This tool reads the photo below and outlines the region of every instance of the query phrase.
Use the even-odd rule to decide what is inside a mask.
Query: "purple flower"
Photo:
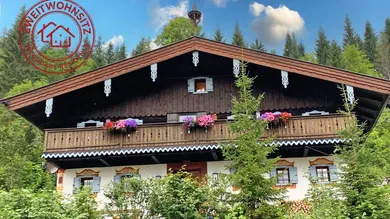
[[[137,122],[135,120],[131,119],[126,119],[124,123],[126,127],[135,128],[137,128]]]

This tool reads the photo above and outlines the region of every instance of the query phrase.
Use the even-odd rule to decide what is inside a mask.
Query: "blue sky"
[[[238,22],[247,42],[252,42],[258,37],[265,42],[268,49],[276,49],[280,55],[283,47],[283,37],[286,30],[295,31],[306,47],[307,51],[313,51],[318,28],[322,26],[329,38],[341,42],[345,15],[349,15],[356,31],[363,37],[364,27],[366,20],[370,21],[377,32],[383,30],[385,17],[390,17],[390,0],[377,0],[373,1],[363,0],[286,0],[282,1],[270,0],[249,1],[245,0],[199,0],[198,9],[204,13],[203,29],[207,37],[211,37],[216,29],[220,28],[229,43],[231,38],[235,22]],[[160,32],[162,26],[175,16],[186,16],[188,10],[192,8],[193,0],[75,0],[88,11],[92,18],[97,35],[102,37],[105,42],[110,40],[115,43],[125,42],[130,53],[142,36],[154,38]],[[0,29],[11,27],[20,8],[23,4],[29,7],[38,2],[34,0],[0,0],[1,9],[0,14]]]

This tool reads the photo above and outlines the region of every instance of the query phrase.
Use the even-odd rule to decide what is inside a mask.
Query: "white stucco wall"
[[[94,171],[99,171],[99,175],[101,178],[101,182],[100,193],[97,194],[97,202],[99,203],[100,207],[104,206],[105,200],[103,193],[104,189],[113,181],[116,174],[116,170],[120,170],[125,167],[132,167],[138,169],[142,179],[150,178],[158,176],[165,176],[167,173],[167,164],[158,164],[154,165],[145,165],[123,166],[108,167],[96,168],[88,168],[70,169],[66,169],[64,173],[63,182],[64,187],[63,188],[63,195],[71,195],[73,192],[73,180],[76,176],[76,173],[84,170],[85,169],[91,169]]]
[[[101,192],[97,196],[97,201],[99,202],[100,206],[104,206],[105,198],[103,192],[109,183],[113,181],[116,171],[114,170],[119,170],[125,167],[129,167],[138,168],[142,179],[150,178],[155,177],[159,175],[164,177],[167,173],[167,164],[156,164],[154,165],[145,165],[123,166],[110,167],[94,168],[88,168],[95,171],[99,171],[99,175],[101,178]],[[296,188],[288,188],[286,195],[286,200],[299,200],[304,199],[310,184],[308,177],[308,173],[309,161],[313,161],[320,157],[308,157],[304,158],[283,158],[290,162],[294,162],[294,166],[297,168],[298,174],[298,183],[296,184]],[[87,168],[79,168],[80,169],[69,169],[65,170],[64,175],[63,182],[64,186],[63,193],[65,195],[71,195],[73,192],[73,180],[76,176],[76,172],[80,172]],[[229,173],[229,171],[226,167],[229,163],[229,161],[215,161],[211,162],[207,162],[207,173],[210,177],[214,173]],[[324,157],[330,160],[335,162],[333,157]]]

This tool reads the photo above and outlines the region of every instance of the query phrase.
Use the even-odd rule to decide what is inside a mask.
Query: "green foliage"
[[[342,63],[341,59],[342,51],[341,47],[339,46],[335,40],[332,40],[331,44],[330,45],[328,61],[328,65],[338,68],[340,68],[342,67]]]
[[[116,53],[116,60],[119,61],[123,60],[127,58],[127,49],[125,44],[123,43],[118,49]]]
[[[390,207],[389,203],[390,189],[389,185],[383,185],[385,178],[389,176],[390,152],[387,144],[378,144],[377,142],[382,140],[377,135],[387,135],[382,131],[388,127],[380,127],[371,135],[363,134],[364,126],[359,124],[356,119],[351,113],[356,103],[350,105],[347,101],[346,89],[342,89],[342,96],[344,101],[345,111],[340,111],[350,117],[350,121],[347,126],[347,128],[340,133],[343,138],[348,140],[343,145],[336,147],[340,154],[336,156],[340,161],[340,173],[341,179],[338,185],[343,195],[349,214],[351,218],[390,218]],[[388,115],[385,115],[382,119],[388,119]],[[383,126],[383,120],[378,125]]]
[[[102,38],[103,37],[99,36],[93,52],[92,57],[95,62],[95,67],[98,68],[102,67],[102,66],[106,65],[106,60],[105,62],[104,54]]]
[[[355,32],[350,19],[347,15],[345,18],[344,28],[343,45],[343,49],[345,50],[347,46],[351,45],[355,45],[356,41],[355,36]]]
[[[167,219],[177,219],[181,218],[186,219],[190,219],[199,218],[199,211],[201,204],[207,200],[208,193],[207,192],[207,185],[192,178],[190,174],[185,172],[180,171],[175,174],[170,173],[162,179],[156,181],[156,185],[149,201],[151,213],[153,215],[160,215]]]
[[[150,38],[146,38],[142,37],[140,41],[137,45],[136,48],[134,48],[132,52],[132,56],[140,55],[140,54],[151,51],[151,46],[150,48],[151,40]]]
[[[267,50],[262,42],[260,41],[256,38],[255,42],[250,45],[250,49],[257,50],[263,52],[267,52]]]
[[[247,47],[247,45],[244,39],[244,37],[241,31],[237,22],[236,22],[233,35],[231,44],[237,46],[245,48]]]
[[[286,37],[285,45],[284,47],[283,56],[285,56],[298,59],[299,58],[301,57],[302,50],[304,53],[304,48],[298,48],[298,46],[296,38],[294,33],[291,34],[287,32]]]
[[[324,31],[323,28],[320,28],[318,32],[318,37],[316,41],[316,47],[315,51],[318,63],[323,65],[327,65],[329,63],[329,59],[328,61],[330,55],[329,52],[330,52],[329,39],[328,41]]]
[[[150,194],[153,190],[153,186],[152,181],[148,180],[142,180],[135,178],[127,178],[123,179],[120,183],[112,183],[105,189],[104,194],[109,201],[107,202],[105,207],[108,215],[113,216],[118,216],[122,219],[136,219],[151,218],[150,211],[148,211],[149,205]]]
[[[269,52],[272,54],[276,55],[277,53],[275,49],[273,49]]]
[[[67,214],[68,218],[75,219],[98,219],[100,218],[100,214],[96,207],[98,207],[96,202],[92,194],[91,193],[91,188],[84,188],[74,195],[68,200],[63,204],[66,210],[67,210]]]
[[[188,18],[180,17],[178,17],[173,19],[165,26],[164,27],[162,33],[158,35],[155,41],[157,45],[164,46],[189,38],[193,36],[198,36],[200,33],[202,28],[200,26],[196,28],[194,26]]]
[[[364,50],[368,58],[371,62],[373,64],[376,58],[376,54],[377,50],[376,51],[377,41],[377,37],[374,30],[369,21],[367,21],[365,25],[364,40]]]
[[[297,49],[297,57],[300,58],[304,56],[305,56],[305,48],[302,42],[302,41],[298,44]]]
[[[389,79],[390,79],[390,44],[388,41],[386,34],[382,33],[381,33],[378,44],[377,45],[377,56],[375,61],[376,69],[382,74],[384,78]]]
[[[380,74],[377,73],[373,65],[362,51],[361,51],[354,45],[350,45],[346,46],[343,53],[342,54],[342,65],[344,69],[354,72],[367,75],[376,77],[380,77]]]
[[[265,145],[270,141],[259,141],[259,137],[263,135],[266,125],[264,121],[255,119],[255,113],[259,110],[263,94],[256,97],[252,95],[252,88],[254,79],[249,77],[246,72],[246,67],[244,63],[241,63],[241,72],[235,83],[238,90],[238,97],[233,97],[232,101],[233,105],[232,113],[235,121],[229,124],[229,129],[237,135],[236,141],[222,145],[223,153],[227,160],[232,161],[228,167],[235,172],[230,175],[232,184],[236,187],[240,188],[239,194],[232,194],[235,203],[240,203],[241,207],[244,211],[247,218],[273,218],[277,207],[267,203],[278,201],[283,190],[278,190],[274,189],[275,179],[266,176],[268,175],[275,166],[275,159],[269,159],[269,155],[276,150],[276,146]]]
[[[108,45],[107,49],[104,56],[105,58],[105,62],[106,64],[110,64],[116,61],[115,59],[114,46],[111,42]]]
[[[214,40],[216,41],[225,43],[226,42],[226,38],[225,40],[224,37],[222,33],[221,29],[217,29],[214,34]]]
[[[316,55],[313,53],[306,53],[304,56],[300,57],[300,60],[306,61],[308,62],[317,63]]]

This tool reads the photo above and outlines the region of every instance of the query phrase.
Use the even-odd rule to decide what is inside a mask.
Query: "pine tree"
[[[132,56],[140,55],[141,54],[146,52],[151,51],[151,46],[150,48],[151,40],[150,38],[146,38],[142,37],[140,41],[137,45],[132,51]]]
[[[125,44],[123,43],[119,48],[119,50],[117,54],[117,61],[119,61],[123,60],[127,58],[127,49]]]
[[[33,82],[41,79],[47,77],[47,75],[37,70],[26,60],[21,51],[18,44],[19,34],[19,24],[23,17],[26,11],[25,7],[23,6],[18,14],[14,23],[10,29],[6,31],[1,42],[0,47],[2,51],[0,55],[0,59],[3,63],[0,67],[0,97],[2,96],[15,85],[23,82],[24,80],[29,79],[33,80]],[[23,45],[32,44],[30,36],[26,33],[22,33],[21,38]]]
[[[105,53],[105,60],[107,64],[111,64],[111,63],[115,62],[115,56],[114,49],[114,45],[110,42],[108,45],[107,49]]]
[[[385,26],[384,35],[387,40],[387,41],[390,45],[390,18],[386,18],[385,22]]]
[[[302,42],[302,40],[298,45],[297,50],[298,58],[304,57],[305,55],[305,48]]]
[[[290,57],[297,59],[299,58],[298,51],[298,45],[297,40],[294,32],[293,34],[292,32],[291,36],[292,42],[291,46],[293,47],[291,49],[292,53]]]
[[[223,36],[222,31],[219,29],[218,28],[214,34],[214,40],[219,42],[223,42],[225,43],[226,41]]]
[[[348,16],[346,16],[345,20],[344,29],[343,46],[344,51],[346,47],[346,46],[355,44],[356,43],[355,38],[355,32],[352,26],[351,20],[350,20]]]
[[[291,57],[292,53],[292,39],[290,34],[288,33],[290,32],[287,32],[286,37],[285,44],[283,52],[283,56],[290,57]]]
[[[277,55],[277,53],[275,49],[273,49],[269,52],[272,54]]]
[[[316,41],[316,46],[315,51],[318,63],[323,65],[327,65],[328,64],[329,50],[329,39],[328,41],[325,33],[322,27],[318,30],[318,37]]]
[[[362,51],[364,51],[364,43],[360,36],[357,34],[355,34],[355,44],[358,49]]]
[[[257,50],[263,52],[267,52],[267,51],[263,43],[256,38],[255,42],[250,45],[250,48],[254,50]]]
[[[364,40],[364,50],[367,56],[373,64],[376,58],[376,51],[377,41],[377,37],[374,30],[369,21],[367,21],[365,25]]]
[[[328,65],[338,68],[342,68],[341,61],[342,49],[337,43],[335,40],[332,40],[329,51]]]
[[[232,43],[230,44],[237,46],[246,48],[247,47],[242,33],[237,22],[236,21],[235,27],[234,34],[233,32]]]
[[[104,55],[103,44],[102,38],[103,37],[99,36],[93,52],[92,57],[92,58],[95,62],[96,68],[99,68],[105,65],[106,65],[106,63]]]

